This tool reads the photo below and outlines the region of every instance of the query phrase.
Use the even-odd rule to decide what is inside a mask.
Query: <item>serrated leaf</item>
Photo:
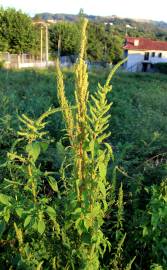
[[[1,203],[5,205],[10,206],[11,205],[10,201],[11,199],[12,198],[4,194],[0,193],[0,203]]]
[[[49,178],[48,182],[53,191],[58,192],[58,188],[57,183],[55,179],[53,177],[49,176],[48,178]]]
[[[47,213],[51,219],[55,219],[56,217],[56,211],[53,209],[55,208],[53,208],[49,206],[48,206],[46,210]]]
[[[98,185],[100,190],[104,197],[105,195],[106,197],[106,190],[105,186],[103,182],[99,181]]]
[[[27,227],[29,224],[32,218],[32,216],[28,215],[25,220],[24,223],[24,227]]]
[[[64,161],[65,155],[65,149],[61,141],[60,141],[56,143],[56,156],[58,157],[57,162],[60,167],[63,161]]]
[[[90,227],[90,221],[87,219],[85,219],[84,222],[84,226],[86,230],[87,232]]]
[[[4,212],[3,216],[5,221],[8,222],[10,218],[10,210],[6,207],[4,208]]]
[[[41,269],[43,262],[43,261],[39,263],[36,269],[37,270],[41,270],[42,268]]]
[[[81,235],[83,232],[85,227],[83,225],[83,220],[80,218],[78,218],[75,223],[75,226],[77,230],[79,235]]]
[[[81,214],[82,210],[82,208],[78,208],[73,212],[74,216],[76,214]]]
[[[32,157],[34,162],[36,161],[40,153],[40,144],[38,142],[34,142],[34,143],[29,144],[26,146],[26,150],[31,157]]]
[[[99,162],[99,173],[102,179],[106,178],[107,169],[105,164],[101,162]]]
[[[16,212],[19,217],[21,217],[24,212],[24,209],[22,208],[18,208],[17,207]]]
[[[110,154],[113,161],[114,161],[114,156],[112,148],[110,144],[109,143],[105,143],[106,148],[107,146],[108,151]]]
[[[38,232],[41,234],[43,234],[45,230],[45,223],[43,219],[40,219],[38,222]]]
[[[38,229],[38,224],[35,218],[33,221],[32,228],[37,231]]]
[[[143,236],[144,238],[147,234],[148,236],[148,230],[146,226],[144,226],[143,231]]]

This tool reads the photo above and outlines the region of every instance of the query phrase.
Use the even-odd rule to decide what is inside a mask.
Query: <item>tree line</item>
[[[125,37],[125,28],[126,24],[130,24],[132,26],[128,30],[128,36],[143,36],[155,39],[160,39],[167,40],[167,32],[165,29],[161,29],[153,25],[146,23],[137,23],[132,20],[115,18],[114,20],[114,24],[106,23],[99,21],[89,21],[87,32],[88,39],[87,52],[87,59],[91,61],[96,61],[112,63],[117,63],[123,57],[123,51],[122,49]],[[22,53],[30,53],[35,56],[40,56],[40,26],[33,23],[35,20],[41,20],[41,17],[36,16],[34,20],[30,17],[21,11],[16,11],[15,9],[11,8],[6,9],[0,8],[0,52],[6,52],[19,54]],[[58,21],[57,23],[49,25],[49,50],[52,57],[58,56],[58,52],[62,56],[68,55],[77,57],[79,50],[78,46],[80,38],[80,28],[82,17],[86,14],[79,14],[75,21]]]
[[[0,8],[0,52],[7,52],[16,54],[25,53],[30,53],[36,56],[40,54],[40,29],[39,25],[34,25],[32,18],[20,11],[16,11],[15,9],[11,8],[5,9]],[[100,61],[113,62],[120,60],[122,56],[122,40],[119,36],[115,35],[101,23],[90,22],[88,29],[88,39],[87,58],[92,61]],[[57,23],[49,26],[49,42],[50,52],[53,57],[57,55],[58,50],[58,46],[59,40],[61,40],[60,53],[62,55],[70,55],[77,56],[79,51],[78,45],[80,38],[80,18],[77,22],[72,22],[62,21]]]

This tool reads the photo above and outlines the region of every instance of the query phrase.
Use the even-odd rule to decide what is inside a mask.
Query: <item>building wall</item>
[[[128,60],[126,64],[126,69],[129,71],[134,72],[138,71],[142,71],[142,63],[144,62],[148,62],[154,64],[154,63],[167,62],[167,51],[158,51],[152,50],[148,51],[148,50],[143,51],[137,50],[128,50]],[[149,59],[150,60],[146,61],[144,59],[145,52],[149,52]],[[153,51],[155,53],[155,57],[152,57],[151,55]],[[162,57],[161,58],[159,57],[158,56],[159,53],[162,53]]]

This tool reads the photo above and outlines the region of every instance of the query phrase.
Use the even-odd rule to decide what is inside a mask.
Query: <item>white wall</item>
[[[133,72],[137,71],[141,71],[142,69],[142,62],[148,62],[153,64],[156,63],[162,62],[167,62],[167,51],[157,51],[153,50],[147,51],[149,50],[142,51],[138,50],[128,50],[128,60],[126,65],[126,69]],[[145,52],[149,52],[149,59],[150,60],[146,61],[144,59]],[[162,53],[162,57],[161,58],[159,57],[158,56],[159,53]],[[152,52],[155,52],[155,57],[152,57]]]
[[[18,67],[19,69],[24,68],[42,68],[46,67],[46,62],[44,61],[45,62],[40,63],[42,62],[38,62],[24,63],[19,63]],[[48,66],[54,66],[55,64],[55,62],[53,61],[49,61],[48,64]]]
[[[128,53],[128,59],[126,67],[129,71],[137,71],[137,67],[138,69],[137,65],[139,65],[144,61],[144,57],[145,51],[139,51],[129,50]]]

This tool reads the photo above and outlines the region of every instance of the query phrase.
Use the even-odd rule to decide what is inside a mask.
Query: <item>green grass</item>
[[[109,100],[113,102],[111,113],[112,114],[110,126],[112,133],[111,141],[115,148],[115,154],[121,157],[127,167],[129,162],[137,163],[144,162],[146,159],[163,152],[167,149],[167,141],[166,137],[167,129],[167,112],[166,108],[167,100],[167,90],[166,75],[158,74],[134,74],[120,73],[114,77],[112,94],[109,96]],[[24,113],[31,117],[35,118],[45,111],[51,106],[57,107],[58,105],[56,90],[55,73],[53,70],[48,71],[44,70],[38,70],[12,71],[0,70],[0,124],[0,142],[3,152],[9,148],[5,146],[10,146],[12,139],[12,135],[17,130],[19,125],[18,116]],[[60,114],[51,117],[49,127],[52,135],[57,140],[61,137],[63,128],[64,128]],[[72,72],[65,72],[66,90],[67,97],[73,102],[74,97],[74,77]],[[90,92],[96,91],[96,86],[98,81],[104,84],[106,76],[106,72],[99,72],[90,74],[90,79],[89,84],[90,88]],[[151,143],[155,136],[157,136],[155,142]],[[4,139],[7,135],[8,140]]]
[[[167,100],[167,90],[166,75],[158,74],[134,74],[120,73],[114,77],[113,84],[113,91],[109,98],[113,103],[111,110],[112,116],[110,126],[112,133],[112,143],[115,148],[115,154],[119,156],[124,162],[126,166],[133,161],[134,164],[141,165],[146,159],[164,152],[167,148],[167,140],[166,136],[167,130],[167,112],[166,108]],[[19,125],[18,116],[24,113],[31,117],[35,118],[45,111],[51,106],[58,106],[56,91],[55,73],[53,70],[47,71],[37,71],[33,70],[21,71],[12,71],[0,70],[0,77],[0,142],[3,152],[7,150]],[[57,141],[61,136],[64,128],[60,114],[51,117],[49,127],[52,135]],[[72,103],[74,96],[74,77],[72,72],[65,72],[66,92],[68,97]],[[90,87],[90,92],[96,91],[96,85],[99,80],[102,84],[105,80],[106,76],[105,72],[91,74],[89,83]]]

